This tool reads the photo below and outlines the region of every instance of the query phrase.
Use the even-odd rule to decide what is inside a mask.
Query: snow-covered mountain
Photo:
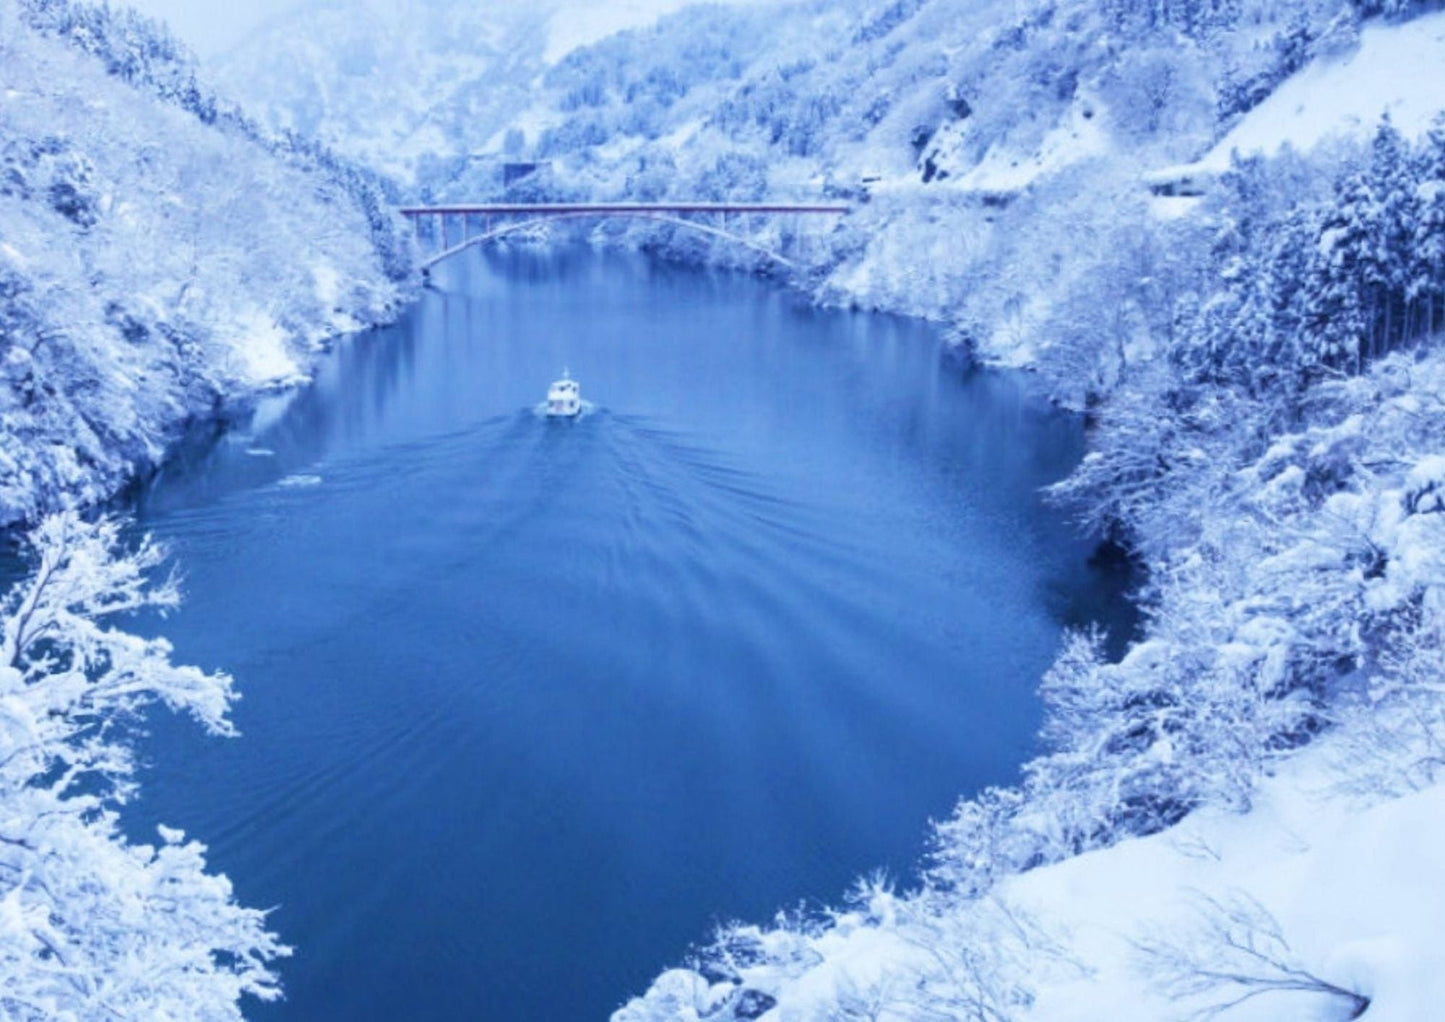
[[[161,27],[121,10],[67,3],[0,0],[0,439],[0,526],[64,505],[104,500],[139,469],[156,464],[187,423],[212,415],[222,399],[302,377],[312,349],[330,336],[374,322],[395,310],[410,257],[375,180],[302,142],[268,139],[198,82],[192,60]]]
[[[275,130],[295,130],[404,179],[463,164],[475,152],[503,149],[505,131],[530,101],[530,95],[542,73],[572,51],[622,30],[652,23],[690,0],[624,0],[602,4],[573,0],[545,0],[524,4],[454,0],[325,0],[275,19],[216,63],[221,81]]]

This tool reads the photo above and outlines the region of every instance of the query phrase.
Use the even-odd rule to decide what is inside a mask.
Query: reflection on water
[[[239,741],[209,741],[187,725],[157,720],[140,816],[181,825],[208,843],[248,904],[279,906],[272,921],[300,951],[284,968],[289,1001],[250,1015],[301,1020],[600,1018],[724,918],[762,918],[800,898],[836,899],[854,876],[880,864],[905,873],[921,852],[927,818],[947,813],[958,794],[1010,779],[1033,746],[1036,683],[1067,624],[1116,614],[1118,602],[1085,565],[1089,547],[1040,502],[1038,488],[1063,476],[1081,454],[1080,425],[1034,399],[1022,378],[960,373],[925,326],[885,317],[814,311],[751,279],[659,268],[635,259],[573,252],[482,257],[461,265],[397,327],[356,337],[324,362],[313,387],[264,402],[249,425],[170,467],[142,497],[141,521],[176,549],[187,576],[188,606],[163,626],[186,660],[233,671],[243,691]],[[565,364],[597,410],[577,421],[547,421],[532,410]]]

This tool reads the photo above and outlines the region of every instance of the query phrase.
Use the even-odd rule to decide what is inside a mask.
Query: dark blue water
[[[204,840],[246,904],[277,907],[272,923],[299,951],[284,966],[287,1003],[248,1011],[256,1020],[599,1020],[723,919],[763,919],[800,899],[835,900],[858,874],[880,865],[907,874],[922,852],[927,818],[947,813],[957,795],[1013,778],[1038,722],[1034,688],[1067,623],[1111,612],[1111,595],[1086,566],[1088,548],[1037,495],[1080,457],[1080,425],[1030,397],[1022,379],[961,373],[928,327],[885,317],[812,311],[758,280],[659,268],[630,258],[574,253],[480,257],[450,274],[399,327],[354,338],[325,363],[314,387],[262,408],[252,426],[169,471],[141,502],[141,521],[172,546],[187,576],[187,606],[164,626],[183,660],[234,672],[243,691],[237,740],[207,739],[190,725],[157,720],[138,820],[165,820]],[[577,422],[545,422],[531,410],[565,363],[597,410]]]

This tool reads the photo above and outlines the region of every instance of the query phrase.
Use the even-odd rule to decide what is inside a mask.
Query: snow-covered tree
[[[211,735],[234,735],[227,710],[236,697],[230,677],[172,663],[170,644],[121,631],[116,618],[144,610],[168,612],[180,599],[175,577],[154,580],[165,553],[147,538],[131,544],[113,519],[90,523],[70,512],[44,520],[25,540],[31,573],[0,600],[0,1017],[17,1020],[135,1018],[162,1019],[241,1019],[239,1003],[246,994],[268,1001],[280,996],[272,961],[288,952],[266,928],[263,913],[236,905],[228,879],[206,871],[203,846],[164,826],[155,845],[134,844],[121,831],[118,811],[136,790],[130,732],[145,708],[156,703],[193,717]]]
[[[1020,832],[1017,819],[1023,807],[1023,793],[1013,788],[988,788],[974,797],[962,800],[948,819],[935,825],[927,878],[931,889],[967,899],[979,898],[989,892],[999,878],[1019,871],[1034,858],[1034,850]]]
[[[1314,252],[1307,287],[1308,300],[1305,327],[1318,363],[1329,368],[1359,370],[1363,366],[1372,332],[1372,314],[1366,284],[1378,278],[1376,237],[1379,214],[1379,202],[1363,174],[1356,173],[1342,181],[1336,202],[1328,209]]]
[[[1415,257],[1413,251],[1415,229],[1420,219],[1418,184],[1409,145],[1394,126],[1387,113],[1379,125],[1371,146],[1370,185],[1379,205],[1375,255],[1367,284],[1374,293],[1375,319],[1372,333],[1371,356],[1376,356],[1391,349],[1410,332],[1413,311],[1407,299]]]
[[[1381,16],[1394,19],[1405,18],[1428,7],[1432,0],[1350,0],[1351,5],[1363,17]]]
[[[1421,313],[1418,325],[1427,334],[1433,334],[1445,318],[1445,117],[1433,125],[1422,144],[1420,156],[1420,183],[1417,190],[1418,206],[1418,220],[1414,225],[1411,243],[1414,257],[1406,286],[1407,300],[1418,307]]]

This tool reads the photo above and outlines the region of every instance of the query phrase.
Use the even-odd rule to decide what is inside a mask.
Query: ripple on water
[[[397,328],[339,348],[308,388],[271,414],[242,444],[228,444],[168,474],[146,499],[141,522],[175,547],[187,574],[188,606],[163,626],[183,657],[236,673],[241,740],[209,743],[184,726],[157,726],[141,810],[205,839],[247,903],[280,906],[272,921],[301,954],[285,966],[288,1001],[253,1014],[291,1020],[600,1018],[723,917],[763,918],[801,897],[835,898],[857,874],[882,864],[905,870],[921,852],[925,820],[946,812],[960,791],[1010,779],[1033,738],[1035,682],[1060,638],[1055,595],[1087,589],[1086,548],[1036,496],[1078,456],[1078,425],[986,378],[962,379],[941,364],[928,328],[880,318],[799,311],[753,280],[669,272],[602,257],[534,263],[520,253],[498,263],[467,262]],[[566,363],[602,406],[562,424],[536,415],[535,398]]]

